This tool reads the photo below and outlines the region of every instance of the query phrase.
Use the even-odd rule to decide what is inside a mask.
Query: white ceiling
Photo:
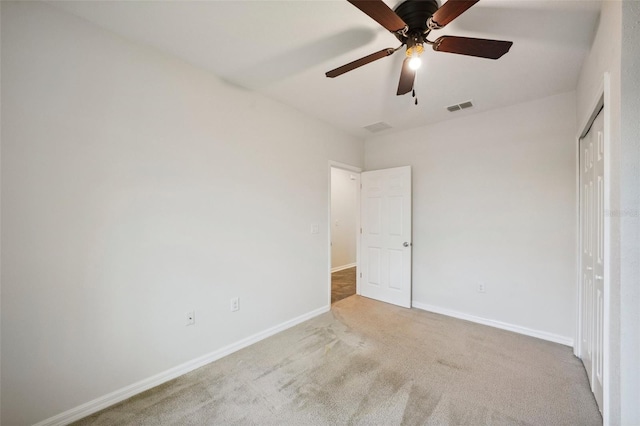
[[[509,52],[497,61],[426,50],[415,86],[420,103],[415,107],[411,95],[395,96],[404,51],[333,79],[326,78],[324,72],[379,50],[400,45],[395,37],[345,0],[313,1],[177,1],[51,1],[48,2],[132,40],[149,45],[209,70],[231,83],[262,93],[357,136],[365,137],[371,134],[362,127],[382,121],[393,126],[392,132],[543,97],[575,89],[580,67],[593,38],[599,14],[600,1],[580,0],[482,0],[442,30],[432,33],[430,40],[444,34],[510,40],[515,43]],[[454,113],[447,112],[445,106],[473,99],[474,108]],[[385,0],[392,8],[399,2]]]

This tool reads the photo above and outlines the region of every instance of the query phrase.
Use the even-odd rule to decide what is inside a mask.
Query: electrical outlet
[[[231,299],[231,304],[230,308],[232,312],[238,311],[240,307],[239,306],[239,298],[237,297]]]
[[[484,293],[486,292],[486,288],[484,283],[479,283],[478,286],[477,291],[480,293]]]
[[[195,311],[190,311],[185,314],[185,325],[187,326],[196,324],[195,323]]]

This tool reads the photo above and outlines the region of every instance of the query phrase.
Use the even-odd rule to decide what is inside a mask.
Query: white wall
[[[590,51],[582,67],[576,90],[578,122],[581,127],[587,121],[596,98],[600,96],[600,89],[605,71],[610,73],[611,101],[607,107],[610,113],[610,178],[608,184],[612,212],[619,203],[619,168],[615,165],[619,163],[620,151],[620,69],[621,47],[621,1],[603,1],[598,28]],[[611,340],[609,347],[610,359],[610,367],[607,372],[610,383],[609,407],[604,414],[605,422],[614,425],[620,424],[620,312],[619,265],[619,249],[620,234],[617,215],[612,214],[605,219],[611,223],[609,243],[611,263],[610,274],[610,320],[609,333]]]
[[[359,185],[358,175],[353,172],[333,167],[332,166],[331,171],[331,238],[332,242],[331,253],[331,263],[332,269],[337,268],[356,263],[357,249],[356,242],[358,237],[356,225],[359,213],[358,208],[358,190],[357,185]]]
[[[2,2],[0,2],[0,83],[2,79],[1,61],[2,31],[1,32],[2,12]],[[2,320],[1,311],[0,314],[0,381],[2,376],[2,339],[1,341]],[[2,273],[1,250],[1,243],[0,246],[0,309],[2,305],[1,293],[2,295],[1,281]],[[1,160],[2,144],[1,129],[0,132],[0,189],[2,180],[1,178],[2,174]],[[2,220],[1,216],[2,208],[2,202],[1,191],[0,194],[0,235],[1,233],[1,226]],[[1,422],[2,414],[2,410],[1,383],[0,385],[0,424]],[[0,130],[1,128],[1,116],[2,114],[1,99],[0,100]],[[1,92],[0,97],[1,98]]]
[[[599,27],[590,52],[583,66],[577,87],[578,119],[583,123],[590,112],[588,108],[596,97],[605,72],[610,73],[611,85],[610,113],[611,119],[610,155],[609,162],[611,174],[608,184],[610,195],[610,211],[607,219],[610,224],[610,311],[609,344],[610,360],[608,374],[610,381],[610,408],[605,414],[605,422],[614,425],[640,424],[640,365],[637,360],[640,348],[640,286],[637,281],[640,274],[640,171],[640,133],[638,117],[640,113],[640,84],[638,77],[640,70],[638,40],[640,36],[640,5],[635,1],[604,1],[602,5]]]
[[[567,93],[536,101],[456,119],[408,131],[373,137],[365,142],[365,166],[367,170],[407,165],[413,166],[413,300],[418,304],[501,322],[542,332],[568,341],[573,338],[575,318],[576,230],[575,159],[575,93]],[[478,282],[486,283],[486,294],[477,293]]]
[[[229,86],[206,72],[142,46],[135,45],[45,4],[33,2],[2,3],[2,424],[32,424],[311,311],[328,306],[327,287],[328,198],[327,169],[329,160],[362,166],[362,142],[264,97]],[[185,327],[185,311],[196,310],[196,326]],[[240,296],[240,312],[229,313],[229,300]],[[309,233],[312,222],[320,225],[319,235]]]
[[[621,359],[620,364],[622,373],[621,382],[621,423],[640,425],[640,245],[640,42],[640,1],[624,1],[622,7],[621,81],[621,119],[620,208],[622,213],[620,222],[621,248],[620,259],[621,337]]]

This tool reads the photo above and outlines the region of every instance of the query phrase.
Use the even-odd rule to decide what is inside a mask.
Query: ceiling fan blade
[[[479,1],[480,0],[449,0],[441,6],[433,15],[431,19],[437,26],[439,28],[444,27]]]
[[[391,48],[387,48],[364,57],[354,61],[332,70],[328,72],[326,72],[326,76],[332,78],[336,77],[357,68],[382,58],[389,56],[394,53],[396,49]]]
[[[417,72],[409,67],[409,62],[411,58],[406,58],[403,62],[399,83],[397,93],[397,95],[403,95],[409,92],[413,89],[414,81]]]
[[[440,36],[433,44],[433,49],[437,51],[473,56],[492,59],[498,59],[510,50],[514,42],[508,41],[493,40],[485,39],[450,36]]]
[[[407,26],[405,22],[391,9],[381,0],[347,0],[352,4],[377,22],[389,31],[394,32],[400,31]]]

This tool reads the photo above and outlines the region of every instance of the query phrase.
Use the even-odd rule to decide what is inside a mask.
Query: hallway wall
[[[355,173],[342,169],[331,167],[331,238],[332,248],[331,265],[332,269],[343,267],[349,265],[355,264],[357,255],[356,251],[357,247],[356,243],[358,238],[357,227],[357,218],[359,214],[358,207],[358,195],[359,175]]]

